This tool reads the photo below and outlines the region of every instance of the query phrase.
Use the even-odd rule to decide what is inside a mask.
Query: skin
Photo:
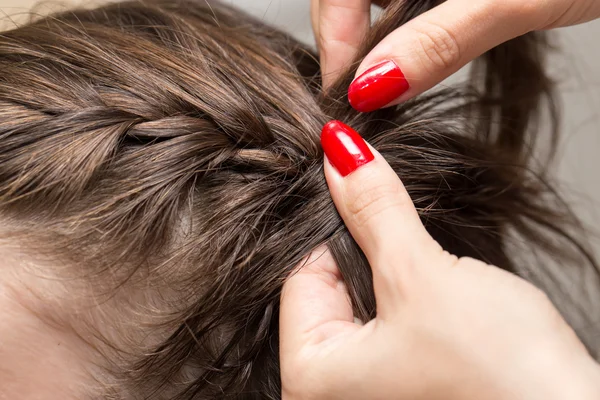
[[[343,178],[326,159],[325,172],[332,198],[347,227],[366,255],[372,268],[378,316],[364,325],[354,323],[351,304],[340,274],[326,247],[315,250],[305,266],[299,269],[285,284],[281,299],[280,324],[280,359],[284,399],[350,399],[447,400],[480,400],[483,392],[486,400],[524,399],[529,400],[600,399],[600,367],[589,355],[580,341],[543,292],[520,278],[495,267],[470,258],[458,258],[446,252],[431,237],[421,223],[416,210],[401,181],[379,153],[372,149],[375,159]]]
[[[425,231],[402,184],[376,151],[376,160],[343,179],[329,164],[325,165],[327,179],[340,214],[367,255],[373,268],[379,316],[363,326],[354,323],[344,284],[326,248],[315,251],[309,264],[290,279],[283,290],[281,310],[281,361],[283,392],[285,399],[326,398],[361,399],[479,399],[482,392],[489,399],[599,399],[600,369],[543,293],[527,283],[500,270],[471,259],[458,259],[444,252]],[[357,75],[382,60],[394,59],[410,81],[411,89],[393,103],[401,102],[429,88],[493,46],[527,32],[584,22],[600,16],[600,1],[528,0],[450,0],[395,31],[368,55],[358,69]],[[77,339],[46,324],[10,290],[9,282],[3,275],[0,288],[0,399],[76,399],[82,379],[81,344]],[[313,22],[321,50],[325,85],[351,60],[361,39],[369,28],[369,1],[357,0],[313,1]]]
[[[101,280],[76,279],[64,269],[66,265],[56,260],[45,259],[38,254],[30,251],[19,243],[0,239],[0,400],[77,400],[95,398],[114,382],[109,370],[129,361],[127,357],[134,348],[138,351],[155,348],[171,331],[157,326],[150,331],[142,328],[158,323],[152,314],[144,313],[151,305],[164,310],[158,299],[166,299],[169,293],[165,291],[156,297],[147,290],[147,279],[139,287],[133,283],[138,277],[132,277],[132,283],[121,285],[119,289],[110,290],[107,298]],[[60,270],[68,273],[61,275]]]
[[[582,23],[600,17],[600,2],[596,0],[448,0],[397,29],[377,45],[365,58],[357,69],[356,76],[383,60],[394,60],[403,72],[411,86],[409,90],[389,105],[398,104],[434,86],[486,51],[506,41],[531,31],[549,29]],[[324,85],[330,84],[341,70],[351,62],[362,39],[369,30],[370,22],[370,0],[311,0],[311,11],[314,31],[320,51]],[[380,5],[386,5],[389,1],[373,2]]]
[[[367,257],[372,268],[378,316],[364,325],[355,323],[348,294],[338,270],[326,247],[315,250],[304,267],[299,269],[285,284],[281,299],[280,324],[280,353],[283,399],[320,399],[479,400],[484,392],[486,400],[525,399],[600,399],[600,368],[546,296],[531,284],[498,268],[473,259],[456,257],[444,251],[429,235],[421,223],[411,200],[399,179],[382,157],[373,149],[375,159],[344,178],[325,160],[325,172],[331,195],[342,218]],[[447,0],[437,7],[397,29],[372,50],[359,66],[356,76],[382,60],[394,60],[408,79],[412,88],[390,104],[397,104],[428,89],[492,47],[527,32],[581,23],[600,17],[600,2],[593,0]],[[362,38],[369,29],[369,0],[313,0],[311,9],[315,34],[320,48],[324,86],[328,85],[353,58]]]
[[[85,347],[75,335],[45,322],[42,300],[27,289],[30,285],[39,283],[47,287],[47,283],[37,282],[36,278],[23,274],[16,273],[17,267],[22,267],[22,260],[11,251],[0,246],[0,400],[22,399],[27,400],[74,400],[83,398],[82,382],[87,382],[86,369],[87,365],[84,361]]]

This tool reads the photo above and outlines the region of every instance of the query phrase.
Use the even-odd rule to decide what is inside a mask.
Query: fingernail
[[[368,69],[353,81],[348,90],[348,99],[353,108],[360,112],[369,112],[381,108],[390,103],[408,90],[410,86],[401,70],[394,61],[388,60],[380,63]]]
[[[323,127],[321,134],[321,143],[324,151],[329,161],[338,171],[342,176],[346,176],[362,166],[373,160],[374,156],[365,142],[359,134],[353,129],[340,121],[332,120]]]

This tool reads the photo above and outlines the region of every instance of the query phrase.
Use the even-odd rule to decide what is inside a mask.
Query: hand
[[[443,250],[426,231],[409,196],[398,177],[382,157],[345,124],[334,121],[324,127],[321,139],[326,156],[325,172],[332,198],[347,227],[366,255],[372,268],[378,316],[364,325],[354,322],[351,304],[338,270],[326,248],[315,250],[307,262],[283,286],[280,315],[280,353],[283,395],[284,400],[303,399],[497,400],[516,399],[537,400],[600,399],[600,368],[592,359],[574,333],[544,294],[529,283],[503,270],[469,258],[457,258]]]
[[[378,44],[364,59],[358,68],[355,80],[349,89],[349,100],[357,110],[365,112],[402,102],[430,88],[488,50],[506,41],[531,31],[547,29],[581,23],[600,17],[600,0],[447,0],[397,29]],[[311,7],[313,26],[320,50],[323,81],[326,87],[352,60],[361,42],[368,33],[370,26],[370,0],[312,0]],[[394,77],[395,85],[390,85],[390,78],[382,81],[381,77]],[[380,1],[379,4],[402,0]],[[366,88],[365,81],[371,84]]]

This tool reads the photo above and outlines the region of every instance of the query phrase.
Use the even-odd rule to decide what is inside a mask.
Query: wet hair
[[[436,89],[397,106],[361,115],[350,107],[345,94],[360,61],[387,33],[436,5],[434,0],[394,1],[374,24],[352,64],[326,91],[322,88],[317,55],[309,47],[229,6],[214,1],[150,0],[112,4],[93,9],[78,9],[38,19],[0,35],[0,214],[3,220],[2,237],[14,241],[42,262],[50,261],[68,292],[55,319],[91,343],[97,355],[93,375],[99,385],[87,395],[96,399],[280,399],[278,359],[278,308],[282,284],[303,258],[319,245],[327,242],[347,284],[356,316],[364,321],[373,318],[376,310],[369,265],[336,212],[325,183],[319,135],[324,122],[338,118],[356,129],[384,156],[403,181],[430,233],[445,249],[459,256],[471,256],[516,273],[513,245],[520,240],[566,264],[581,255],[594,265],[594,260],[571,232],[579,226],[547,180],[544,164],[533,164],[534,139],[556,145],[557,110],[553,102],[553,83],[543,68],[547,42],[543,33],[530,33],[491,50],[474,63],[468,84]],[[91,299],[88,314],[66,306],[84,299]],[[552,122],[540,127],[540,116]]]

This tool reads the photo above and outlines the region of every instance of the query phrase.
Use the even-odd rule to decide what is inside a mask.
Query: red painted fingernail
[[[323,128],[321,134],[321,143],[324,151],[329,161],[339,172],[342,176],[346,176],[357,169],[373,160],[374,156],[365,142],[362,138],[354,129],[339,121],[334,120],[327,123]]]
[[[394,61],[389,60],[378,64],[368,69],[353,81],[348,90],[348,99],[353,108],[360,112],[368,112],[376,110],[383,107],[391,102],[407,91],[410,87],[404,75],[398,66]]]

